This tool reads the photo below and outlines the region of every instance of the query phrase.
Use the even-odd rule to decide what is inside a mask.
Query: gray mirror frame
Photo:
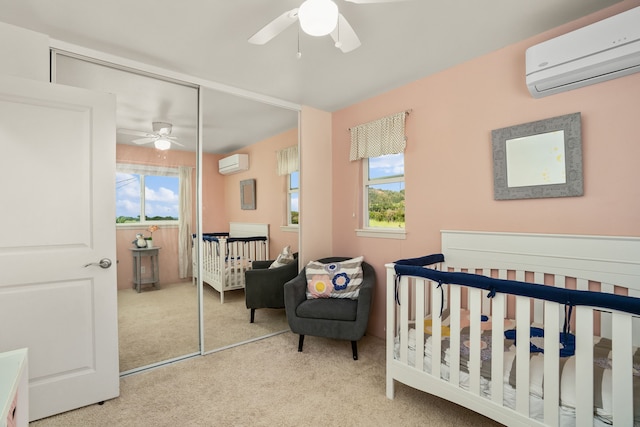
[[[241,210],[256,210],[256,200],[255,179],[248,179],[240,181],[240,190]]]
[[[494,180],[494,200],[503,200],[583,196],[583,183],[582,156],[581,121],[581,112],[570,114],[533,122],[512,126],[492,131],[493,164]],[[507,187],[507,169],[506,140],[551,132],[560,130],[564,132],[566,184],[535,185],[522,187]]]

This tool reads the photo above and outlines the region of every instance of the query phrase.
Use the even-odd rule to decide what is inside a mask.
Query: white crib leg
[[[391,375],[387,374],[386,379],[386,397],[389,399],[393,400],[395,396],[394,381],[393,377]]]

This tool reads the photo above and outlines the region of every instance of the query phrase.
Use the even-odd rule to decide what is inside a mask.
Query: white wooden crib
[[[220,302],[224,304],[224,292],[233,290],[245,288],[245,271],[250,269],[253,261],[269,259],[269,224],[247,223],[232,222],[228,233],[224,232],[203,234],[202,245],[202,280],[220,293]],[[194,283],[197,279],[198,270],[197,265],[197,241],[195,236],[192,245],[194,263],[193,268],[194,273],[193,277]]]
[[[414,267],[417,274],[409,274],[400,267],[400,275],[396,274],[396,264],[387,264],[387,397],[393,400],[395,380],[451,401],[507,425],[590,426],[639,426],[640,419],[640,318],[640,238],[625,237],[442,231],[442,252],[445,261],[435,265]],[[571,289],[628,295],[625,297],[609,297],[629,304],[621,311],[577,305],[571,309],[566,304],[497,292],[488,299],[488,291],[446,282],[452,275],[427,272],[427,268],[448,272],[460,272]],[[505,340],[505,331],[514,330],[517,345]],[[575,355],[559,353],[571,349],[571,338],[575,336]],[[570,334],[563,335],[565,318],[569,318]],[[544,331],[544,338],[529,337]],[[467,278],[463,273],[452,276]]]

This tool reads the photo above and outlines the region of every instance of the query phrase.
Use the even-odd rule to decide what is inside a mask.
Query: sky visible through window
[[[293,212],[299,212],[299,200],[298,193],[292,193],[290,197],[291,197],[290,202],[290,210]],[[299,172],[294,172],[290,174],[290,189],[299,189]]]
[[[386,155],[384,156],[369,158],[369,180],[395,177],[404,175],[404,153],[400,153],[398,154]],[[374,188],[394,191],[400,191],[404,189],[404,182],[399,182],[397,183],[377,184]]]
[[[145,180],[145,213],[147,217],[171,217],[178,218],[179,190],[179,177],[159,176],[146,175]],[[135,174],[116,173],[116,217],[136,217],[140,215],[140,176]]]

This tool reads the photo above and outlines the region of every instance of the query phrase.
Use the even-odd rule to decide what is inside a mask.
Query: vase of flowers
[[[147,248],[152,248],[153,246],[153,241],[152,236],[154,231],[157,231],[159,227],[156,225],[152,225],[147,228],[148,229],[146,230],[150,232],[150,236],[145,238],[147,244]]]

